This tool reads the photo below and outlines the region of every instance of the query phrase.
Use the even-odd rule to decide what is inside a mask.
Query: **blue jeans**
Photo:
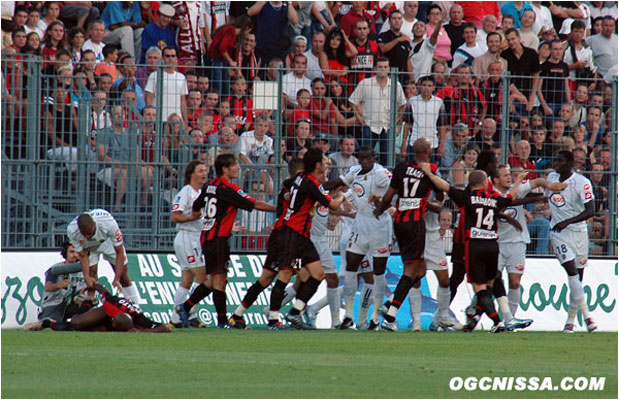
[[[220,97],[224,97],[230,95],[230,79],[228,70],[229,66],[226,60],[213,59],[206,55],[206,65],[210,66],[209,72],[210,86],[213,90],[217,91]]]
[[[376,151],[376,147],[378,143],[379,150],[377,151],[378,157],[378,162],[382,165],[387,165],[388,141],[388,136],[389,132],[383,129],[380,135],[378,135],[372,132],[369,126],[362,126],[362,134],[361,147],[370,147]]]
[[[550,223],[548,219],[539,218],[527,223],[527,227],[529,231],[531,238],[536,240],[535,254],[541,255],[545,255],[549,253],[549,241]]]

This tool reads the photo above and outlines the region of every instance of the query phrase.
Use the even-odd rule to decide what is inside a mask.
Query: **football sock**
[[[387,287],[385,275],[381,274],[382,275],[374,275],[374,306],[372,315],[371,319],[377,322],[380,318],[379,310],[384,300],[385,295]]]
[[[400,280],[395,290],[392,302],[385,317],[386,320],[390,323],[394,321],[398,310],[408,293],[414,282],[409,276],[403,275]]]
[[[326,298],[329,305],[330,312],[332,323],[332,328],[340,323],[340,301],[339,288],[331,288],[327,287],[327,294]]]
[[[411,317],[413,321],[421,321],[421,317],[422,299],[421,292],[419,288],[412,287],[409,292],[409,298]]]
[[[262,285],[257,280],[248,290],[241,303],[237,308],[234,313],[237,316],[242,317],[247,309],[254,303],[259,295],[264,289]]]
[[[140,296],[137,288],[135,284],[133,282],[130,286],[123,287],[123,291],[126,297],[130,299],[135,305],[139,306],[140,304]]]
[[[327,288],[327,296],[324,296],[314,303],[308,306],[307,308],[310,309],[311,307],[312,312],[317,313],[323,308],[330,304],[330,301],[328,297],[329,291],[332,288]],[[339,297],[338,295],[338,299],[339,301]]]
[[[491,295],[487,288],[478,292],[477,293],[477,302],[479,307],[486,313],[488,317],[492,319],[495,325],[499,323],[500,321],[498,314],[494,306]]]
[[[297,294],[297,292],[293,285],[289,285],[289,286],[285,288],[285,293],[281,303],[283,305],[287,304],[293,300]]]
[[[367,320],[370,305],[372,304],[373,296],[372,297],[374,285],[364,282],[363,286],[360,293],[360,305],[358,317],[358,325]]]
[[[499,310],[500,310],[503,316],[503,320],[507,322],[511,321],[513,318],[513,316],[509,307],[509,302],[507,296],[503,296],[496,299],[499,306]]]
[[[314,294],[321,282],[311,276],[306,282],[302,283],[299,288],[293,309],[291,310],[291,314],[298,315],[302,311],[309,300]]]
[[[345,307],[346,311],[345,313],[345,317],[353,319],[354,302],[355,296],[358,286],[357,275],[357,271],[350,271],[346,270],[344,273],[345,278],[344,279],[343,291],[345,302]]]
[[[174,298],[174,304],[177,305],[181,304],[185,302],[189,294],[189,290],[179,285],[175,293]]]
[[[188,300],[183,303],[183,307],[188,313],[193,306],[198,303],[205,298],[211,293],[211,289],[207,288],[204,284],[200,284],[194,291],[191,295]]]
[[[284,293],[287,283],[284,282],[278,279],[272,289],[270,299],[270,307],[269,322],[273,321],[277,322],[279,317],[279,311],[281,307],[282,301],[284,297]]]
[[[583,289],[582,283],[579,278],[579,275],[574,275],[572,276],[568,276],[568,282],[570,289],[570,312],[575,308],[575,315],[579,308],[584,318],[589,318],[589,311],[586,303],[584,290]]]
[[[519,306],[520,298],[520,290],[519,288],[517,289],[509,289],[508,294],[508,298],[510,310],[513,316],[515,317],[517,311]]]
[[[437,291],[437,299],[438,305],[437,310],[435,316],[446,318],[450,317],[449,316],[449,302],[451,297],[450,292],[450,287],[444,287],[438,286]]]
[[[218,290],[213,290],[213,301],[217,314],[217,319],[218,325],[222,325],[227,323],[227,313],[226,296],[225,292]]]
[[[453,265],[453,269],[452,274],[450,277],[450,304],[457,294],[457,290],[460,285],[464,279],[465,273],[465,267],[464,263],[452,261]]]

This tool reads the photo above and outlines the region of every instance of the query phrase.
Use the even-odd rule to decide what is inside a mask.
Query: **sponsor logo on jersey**
[[[363,185],[362,185],[359,183],[355,182],[352,186],[353,190],[354,190],[358,197],[362,197],[364,195],[365,191]]]
[[[173,203],[172,211],[176,211],[177,210],[180,208],[180,204],[176,203],[174,205]]]
[[[326,217],[328,214],[328,208],[321,205],[322,206],[317,207],[316,210],[316,214],[320,215],[318,216]]]
[[[549,201],[556,207],[562,207],[565,205],[565,201],[564,197],[560,194],[559,193],[555,193],[550,196]]]
[[[585,200],[591,200],[593,197],[593,193],[592,193],[590,184],[585,184],[583,188],[585,193]]]
[[[195,257],[193,255],[189,255],[188,257],[187,255],[187,262],[191,264],[194,263],[195,263]]]
[[[247,194],[241,189],[240,188],[237,192],[240,196],[245,197],[247,197]]]
[[[123,238],[123,237],[122,233],[120,229],[118,229],[115,234],[116,241],[118,242],[122,242]]]
[[[512,207],[509,207],[505,210],[504,214],[510,217],[515,218],[517,217],[518,213],[517,209]]]

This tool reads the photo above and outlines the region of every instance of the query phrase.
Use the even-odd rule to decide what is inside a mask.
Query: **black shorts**
[[[279,236],[279,245],[277,261],[277,265],[272,264],[277,270],[290,269],[295,269],[316,261],[320,261],[320,258],[311,240],[305,237],[284,225]]]
[[[499,250],[498,243],[494,240],[472,239],[465,242],[465,259],[468,282],[472,283],[483,284],[495,278],[497,273]]]
[[[205,260],[206,272],[208,274],[227,273],[229,264],[230,252],[229,241],[227,237],[217,237],[208,241],[203,241],[202,248]]]
[[[463,243],[455,242],[454,241],[452,248],[451,258],[452,264],[460,264],[464,265],[465,263],[465,247]]]
[[[267,246],[267,256],[264,263],[263,268],[273,271],[277,271],[278,260],[279,240],[281,230],[282,229],[273,230],[269,236]]]
[[[406,263],[424,260],[425,242],[425,221],[421,220],[422,221],[413,221],[397,223],[394,224],[394,232],[398,242],[401,257],[403,262]]]

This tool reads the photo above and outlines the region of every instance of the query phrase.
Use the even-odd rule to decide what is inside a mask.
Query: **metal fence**
[[[498,76],[473,80],[476,86],[461,83],[472,77],[435,74],[434,94],[442,97],[443,109],[435,115],[432,110],[420,111],[420,96],[428,92],[427,82],[407,83],[406,76],[391,69],[386,89],[361,93],[355,73],[313,81],[286,71],[285,67],[236,71],[236,77],[222,76],[219,70],[197,67],[187,68],[181,76],[165,65],[133,67],[153,69],[144,88],[120,84],[104,75],[95,79],[95,88],[82,68],[58,64],[43,68],[37,56],[2,56],[2,249],[56,248],[65,238],[67,224],[78,214],[93,207],[111,210],[124,232],[127,246],[132,250],[171,250],[176,230],[170,219],[170,209],[176,193],[184,184],[184,167],[193,159],[203,159],[210,168],[209,177],[214,176],[213,159],[222,152],[240,153],[242,170],[237,183],[253,197],[274,203],[289,159],[302,154],[310,144],[328,150],[335,163],[331,177],[344,172],[355,162],[348,154],[363,145],[374,145],[381,163],[391,168],[410,151],[406,143],[433,130],[427,126],[436,125],[434,136],[442,136],[448,147],[440,158],[438,147],[434,154],[444,176],[457,186],[463,184],[481,149],[493,149],[504,164],[521,165],[542,176],[552,167],[552,155],[559,149],[574,150],[579,171],[591,179],[596,192],[596,216],[589,222],[592,255],[616,255],[617,117],[617,79],[609,84],[591,80],[569,92],[577,99],[567,103],[567,88],[542,84],[544,100],[535,95],[532,111],[518,94],[504,95],[504,90],[528,77]],[[260,251],[266,249],[266,241],[274,216],[259,211],[239,212],[231,244],[235,251]],[[540,206],[530,208],[531,253],[548,254],[548,209]],[[447,202],[444,224],[454,226],[459,215]],[[458,141],[453,128],[466,124],[466,144]],[[329,235],[333,249],[337,250],[341,223]],[[550,92],[547,87],[563,88],[565,96]],[[522,148],[522,139],[530,143],[530,155]],[[132,77],[136,70],[128,71],[119,66],[122,73]],[[485,106],[479,101],[477,87],[486,100]],[[601,135],[590,137],[593,129],[601,129]],[[265,140],[254,139],[266,131]],[[208,81],[204,77],[224,79]]]

